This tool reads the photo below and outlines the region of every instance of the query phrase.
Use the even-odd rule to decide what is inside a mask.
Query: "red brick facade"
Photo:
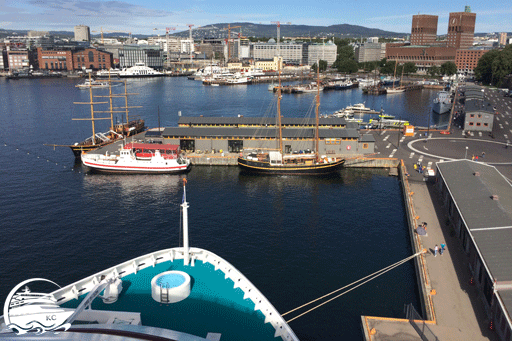
[[[73,53],[73,65],[74,69],[80,69],[84,68],[97,70],[100,69],[110,69],[113,64],[113,59],[112,54],[107,52],[101,51],[94,49],[84,49],[86,50],[77,51]]]
[[[111,69],[113,62],[112,54],[107,52],[101,51],[94,49],[88,49],[77,51],[63,51],[43,50],[38,47],[38,60],[39,68],[46,70],[65,70],[69,71],[74,70],[82,70],[82,68],[92,69],[96,70],[101,69]]]
[[[455,12],[450,14],[448,26],[447,46],[456,48],[461,49],[466,49],[473,46],[473,42],[476,18],[476,13],[462,12]]]
[[[73,70],[72,51],[62,51],[42,50],[42,48],[38,48],[37,51],[38,57],[38,61],[39,69],[46,70],[64,70],[69,71]]]
[[[434,65],[439,66],[448,61],[455,61],[456,49],[451,47],[435,46],[403,46],[400,44],[386,44],[386,58],[390,60],[397,60],[399,63],[414,62],[418,68],[428,68]]]
[[[412,22],[411,36],[410,39],[411,45],[427,45],[435,43],[437,35],[438,16],[430,15],[413,15]]]
[[[477,65],[479,59],[489,50],[478,50],[468,49],[464,50],[459,48],[456,53],[455,63],[459,72],[472,72]]]

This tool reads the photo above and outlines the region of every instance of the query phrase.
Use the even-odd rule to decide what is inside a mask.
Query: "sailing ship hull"
[[[333,162],[306,165],[308,164],[294,164],[272,165],[267,161],[248,160],[240,157],[238,159],[238,165],[243,171],[260,174],[285,175],[316,175],[329,174],[338,171],[346,161],[344,159]]]
[[[80,159],[82,153],[91,151],[112,143],[114,141],[111,141],[111,142],[92,145],[93,144],[87,145],[81,145],[79,144],[75,145],[71,145],[69,146],[74,154],[75,158]]]

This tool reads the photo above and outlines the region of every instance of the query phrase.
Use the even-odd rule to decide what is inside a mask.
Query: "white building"
[[[386,48],[386,43],[364,43],[355,47],[355,57],[357,62],[360,63],[374,61],[379,61],[385,58]]]
[[[85,41],[89,42],[90,40],[90,28],[87,26],[83,25],[79,25],[74,27],[74,40],[77,41]]]
[[[289,43],[283,43],[277,44],[274,39],[270,39],[268,43],[256,43],[252,44],[252,55],[255,60],[271,60],[278,55],[282,57],[285,63],[303,64],[303,44]]]
[[[305,53],[303,54],[307,55],[307,60],[303,60],[303,64],[312,65],[316,63],[320,60],[326,61],[329,66],[333,64],[337,57],[337,46],[330,41],[326,43],[312,44],[304,44],[303,48]]]

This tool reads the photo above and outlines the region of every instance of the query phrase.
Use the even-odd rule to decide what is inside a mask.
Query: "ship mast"
[[[319,116],[320,96],[320,91],[319,70],[319,62],[317,62],[317,88],[316,103],[316,107],[315,114],[316,118],[315,127],[316,125],[315,134],[315,153],[317,161],[318,161],[319,149]]]
[[[92,85],[92,79],[91,72],[89,72],[89,86],[90,102],[74,102],[74,104],[89,104],[91,108],[91,118],[82,118],[84,119],[79,118],[71,119],[74,120],[90,120],[92,124],[92,145],[96,145],[95,123],[95,120],[100,120],[109,119],[108,117],[104,118],[95,118],[94,115],[94,104],[106,104],[109,102],[93,102]]]
[[[281,94],[281,79],[280,77],[281,73],[280,60],[278,55],[278,61],[277,59],[278,65],[278,92],[277,108],[278,128],[279,136],[278,134],[279,144],[279,150],[282,154],[283,151],[282,140],[282,133],[281,112],[280,108]]]
[[[184,265],[188,265],[190,260],[189,248],[188,229],[188,208],[189,206],[187,201],[186,200],[186,186],[187,180],[185,179],[187,178],[183,179],[183,198],[181,206],[182,206],[183,212],[183,243],[184,261]]]

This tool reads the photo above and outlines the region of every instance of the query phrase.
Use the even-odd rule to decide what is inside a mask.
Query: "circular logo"
[[[49,280],[41,278],[34,278],[22,282],[12,289],[7,298],[4,305],[4,317],[6,325],[17,334],[24,334],[30,332],[36,332],[36,334],[41,334],[47,331],[65,331],[72,325],[66,321],[76,311],[73,309],[65,309],[60,307],[51,293],[45,293],[33,292],[29,289],[28,284],[38,282],[48,282],[60,288],[57,284]]]

